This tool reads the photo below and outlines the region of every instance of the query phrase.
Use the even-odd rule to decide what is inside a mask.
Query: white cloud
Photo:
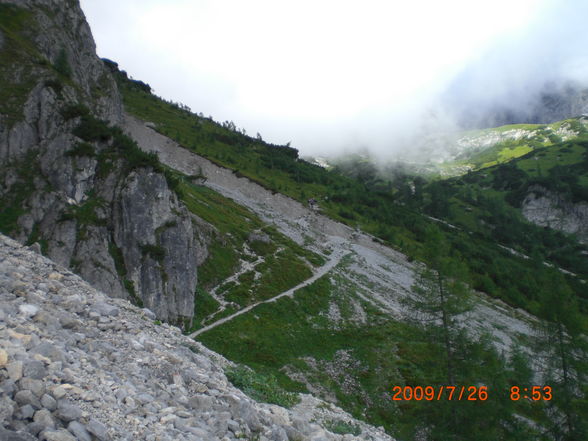
[[[457,74],[485,53],[497,42],[524,37],[526,31],[556,7],[555,0],[496,0],[492,2],[472,0],[421,1],[331,0],[196,0],[143,1],[135,0],[81,0],[93,30],[100,55],[114,59],[133,76],[149,83],[162,96],[188,104],[193,110],[214,116],[218,120],[231,120],[251,133],[261,132],[267,140],[279,143],[290,141],[305,153],[351,146],[355,144],[381,149],[387,148],[396,134],[413,126],[431,100],[451,82]]]

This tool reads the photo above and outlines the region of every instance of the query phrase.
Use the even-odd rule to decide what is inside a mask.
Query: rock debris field
[[[0,441],[45,440],[49,441],[144,440],[150,441],[201,440],[205,441],[242,439],[264,441],[393,440],[380,430],[352,418],[342,410],[309,395],[301,395],[301,402],[291,409],[256,402],[230,384],[223,371],[231,362],[180,333],[179,329],[156,322],[152,311],[135,307],[125,300],[113,299],[94,289],[76,275],[7,237],[0,235]],[[324,425],[333,421],[341,421],[361,427],[361,436],[333,434]]]

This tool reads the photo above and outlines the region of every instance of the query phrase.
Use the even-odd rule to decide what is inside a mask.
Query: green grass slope
[[[190,211],[213,226],[212,240],[208,247],[209,255],[199,270],[199,286],[196,293],[195,324],[192,331],[250,304],[270,298],[302,282],[312,276],[312,267],[321,265],[325,262],[322,256],[305,249],[260,220],[254,213],[210,189],[190,182],[180,175],[176,175],[179,181],[177,192]],[[237,272],[242,265],[250,263],[250,269],[242,273],[235,280],[225,281]],[[215,289],[216,298],[209,293],[211,289]],[[219,300],[228,304],[222,306]],[[264,240],[256,240],[260,236]]]

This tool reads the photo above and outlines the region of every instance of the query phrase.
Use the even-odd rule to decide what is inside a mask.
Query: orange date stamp
[[[440,401],[444,400],[449,401],[484,401],[488,400],[489,395],[487,386],[454,386],[441,385],[437,386],[393,386],[391,400],[396,401]],[[516,386],[511,386],[508,395],[511,401],[527,400],[531,402],[544,401],[548,401],[552,399],[552,386],[530,386],[526,387]]]
[[[392,401],[440,401],[444,400],[451,401],[486,401],[488,398],[488,390],[487,386],[439,386],[435,387],[431,386],[394,386],[392,389]]]

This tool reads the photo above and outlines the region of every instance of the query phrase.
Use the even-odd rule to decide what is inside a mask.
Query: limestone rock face
[[[186,209],[179,204],[174,194],[169,191],[165,178],[161,174],[153,173],[134,173],[128,177],[125,187],[121,190],[114,212],[114,240],[120,246],[125,262],[130,270],[128,276],[138,290],[146,307],[153,310],[161,319],[192,318],[194,307],[193,294],[195,285],[197,260],[192,222]]]
[[[78,129],[86,116],[102,121],[100,130],[123,123],[121,97],[110,71],[96,55],[94,40],[77,0],[0,0],[0,13],[13,15],[13,23],[10,33],[2,33],[0,39],[0,85],[14,91],[9,100],[0,104],[0,230],[27,244],[38,242],[42,252],[61,264],[70,268],[96,287],[115,297],[128,298],[153,310],[160,319],[187,325],[193,317],[197,267],[207,256],[204,222],[191,215],[170,188],[163,174],[150,164],[130,164],[111,136],[81,134]]]
[[[574,203],[569,200],[560,194],[548,190],[540,186],[536,185],[530,188],[528,193],[522,204],[522,212],[526,219],[540,226],[548,227],[554,229],[570,234],[575,234],[581,242],[588,243],[588,204],[584,202]]]

